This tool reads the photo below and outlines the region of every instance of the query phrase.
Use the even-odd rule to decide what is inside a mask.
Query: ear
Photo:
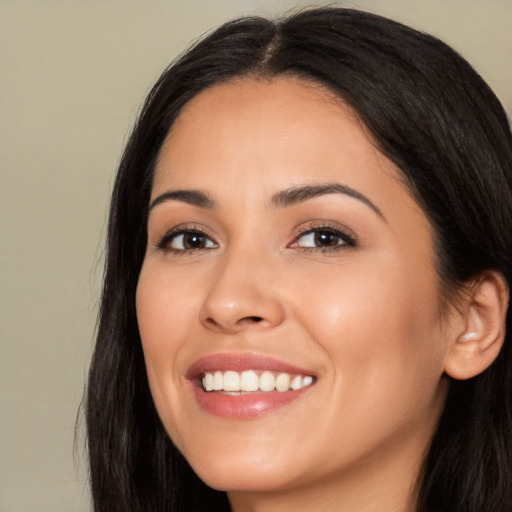
[[[467,294],[463,297],[463,305],[458,309],[462,317],[463,331],[454,334],[454,340],[448,348],[445,359],[445,373],[455,379],[463,380],[471,378],[481,373],[491,365],[498,355],[504,342],[505,334],[506,317],[508,306],[509,292],[507,284],[502,275],[496,271],[489,271],[480,275],[469,283]]]

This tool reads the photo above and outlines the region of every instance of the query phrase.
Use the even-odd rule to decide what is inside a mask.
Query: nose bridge
[[[219,260],[217,266],[212,269],[212,277],[200,313],[202,323],[208,327],[225,332],[237,332],[241,330],[253,328],[265,329],[275,326],[282,322],[284,315],[283,304],[279,301],[278,292],[272,284],[275,267],[268,254],[264,255],[265,251],[257,251],[249,246],[228,248]]]

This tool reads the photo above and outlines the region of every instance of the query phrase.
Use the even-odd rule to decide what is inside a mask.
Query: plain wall
[[[260,0],[133,0],[47,1],[0,0],[0,249],[0,512],[74,512],[90,510],[81,440],[76,465],[73,454],[74,425],[90,357],[102,269],[102,250],[108,198],[121,149],[144,95],[161,70],[196,37],[225,20],[244,14],[281,14],[292,6],[319,4],[314,1],[305,2]],[[467,57],[491,85],[512,113],[512,2],[507,0],[438,0],[369,1],[339,2],[343,5],[371,9],[440,36]]]

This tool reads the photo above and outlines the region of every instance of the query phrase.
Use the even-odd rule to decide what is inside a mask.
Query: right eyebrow
[[[292,187],[281,191],[275,194],[272,199],[272,204],[277,207],[286,207],[312,199],[323,195],[334,194],[334,193],[347,195],[360,201],[372,209],[382,220],[386,220],[382,212],[370,199],[360,192],[346,185],[337,183],[325,183],[323,184],[316,184]]]
[[[205,193],[198,190],[186,190],[180,190],[168,191],[158,196],[150,203],[149,210],[150,211],[158,205],[167,201],[177,201],[207,209],[212,209],[216,207],[215,202]]]

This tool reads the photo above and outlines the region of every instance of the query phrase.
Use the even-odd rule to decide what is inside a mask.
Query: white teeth
[[[285,373],[280,373],[276,379],[275,384],[277,391],[282,392],[288,391],[290,387],[290,382],[291,378],[289,374]]]
[[[213,381],[213,388],[215,391],[219,391],[223,389],[223,373],[219,371],[214,372]]]
[[[313,377],[309,376],[305,376],[302,380],[302,387],[306,387],[312,384],[313,382]]]
[[[313,384],[314,378],[308,375],[291,375],[287,373],[274,373],[270,371],[263,371],[259,376],[256,370],[247,370],[240,373],[235,371],[217,371],[213,372],[205,372],[202,379],[202,385],[204,390],[208,392],[213,391],[238,392],[257,392],[255,391],[270,392],[276,390],[279,392],[285,392],[290,390],[295,391]]]
[[[257,391],[259,387],[259,377],[254,371],[250,370],[242,372],[240,382],[240,387],[241,391]]]
[[[202,380],[203,386],[206,391],[211,391],[214,389],[213,384],[213,378],[212,374],[208,373],[206,373]]]
[[[290,388],[293,390],[297,390],[301,388],[302,386],[302,377],[299,375],[295,375],[291,380],[290,384]]]
[[[238,373],[233,371],[228,371],[224,373],[223,385],[224,391],[240,391],[240,377]]]
[[[274,390],[275,386],[275,380],[274,376],[271,372],[267,371],[266,371],[261,374],[259,381],[259,390],[268,392]]]

